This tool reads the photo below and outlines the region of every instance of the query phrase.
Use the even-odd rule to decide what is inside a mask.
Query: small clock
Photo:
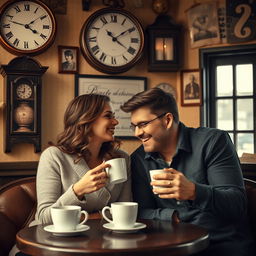
[[[40,53],[45,50],[53,43],[56,33],[56,21],[52,11],[45,4],[38,0],[8,0],[0,9],[0,21],[1,25],[0,30],[0,42],[5,49],[16,55],[27,54],[31,54],[35,55]]]
[[[27,99],[31,97],[32,93],[32,89],[30,85],[23,83],[22,83],[18,85],[16,89],[16,93],[18,98],[23,99]]]
[[[90,16],[85,22],[81,30],[80,39],[81,50],[88,63],[98,70],[105,73],[121,73],[126,71],[135,65],[141,57],[144,49],[144,31],[139,21],[134,15],[127,11],[116,8],[105,8],[97,11]]]
[[[177,94],[176,90],[171,84],[167,83],[161,83],[156,86],[157,87],[168,93],[172,94],[177,101]]]

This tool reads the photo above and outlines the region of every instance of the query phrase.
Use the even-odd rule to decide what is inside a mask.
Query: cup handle
[[[89,215],[87,211],[83,210],[81,212],[81,216],[83,213],[84,217],[83,221],[78,224],[78,226],[82,226],[88,219]]]
[[[113,223],[113,220],[111,220],[105,215],[105,211],[109,210],[111,215],[112,215],[111,207],[107,206],[105,206],[102,210],[102,215],[104,219],[110,223]]]

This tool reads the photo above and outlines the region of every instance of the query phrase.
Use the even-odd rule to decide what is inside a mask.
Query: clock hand
[[[27,23],[25,26],[25,28],[31,30],[34,34],[38,33],[37,30],[32,29]]]
[[[113,33],[110,31],[106,30],[107,34],[107,35],[111,37],[113,42],[116,42],[120,45],[126,49],[127,49],[127,47],[123,45],[120,41],[118,41],[117,37],[113,36]]]
[[[112,41],[116,41],[116,37],[114,37],[112,32],[107,30],[106,30],[108,37],[109,35],[112,39]]]
[[[35,30],[30,28],[32,27],[29,26],[29,24],[24,24],[14,21],[9,21],[15,24],[21,25],[25,27],[25,28],[30,30],[34,33],[39,33]]]
[[[117,36],[115,37],[117,38],[124,35],[125,34],[130,30],[128,29],[124,31]]]
[[[12,23],[24,26],[26,25],[15,21],[10,20],[11,23],[12,21]]]
[[[127,49],[127,47],[121,43],[121,42],[116,39],[116,42],[120,45],[126,49]]]
[[[40,16],[30,22],[30,23],[27,24],[30,25],[32,24],[40,18],[43,16]]]

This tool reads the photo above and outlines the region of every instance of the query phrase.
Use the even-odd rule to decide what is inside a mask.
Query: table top
[[[147,227],[134,233],[117,233],[103,227],[104,221],[100,220],[89,220],[85,223],[91,228],[78,236],[68,237],[62,237],[56,236],[51,233],[44,230],[42,225],[25,228],[19,231],[16,237],[18,248],[23,252],[32,255],[62,256],[67,255],[74,255],[78,256],[83,255],[97,256],[102,255],[106,256],[123,255],[127,255],[131,256],[140,255],[154,256],[189,255],[204,250],[209,245],[209,237],[208,232],[204,229],[194,225],[184,223],[174,224],[168,221],[146,220],[139,221],[145,223]]]

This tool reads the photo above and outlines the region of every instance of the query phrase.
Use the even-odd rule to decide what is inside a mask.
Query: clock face
[[[177,101],[177,95],[176,90],[171,84],[167,83],[161,83],[156,86],[157,87],[168,93],[172,94]]]
[[[97,69],[106,73],[120,73],[126,71],[134,65],[139,59],[141,57],[144,45],[144,35],[143,30],[139,22],[133,15],[126,11],[117,9],[106,8],[98,11],[88,18],[81,31],[80,41],[83,54],[89,63]]]
[[[32,93],[32,88],[27,84],[21,84],[17,86],[16,92],[18,97],[22,99],[27,99],[31,97]]]
[[[56,32],[56,24],[55,19],[50,9],[46,5],[41,2],[36,0],[26,1],[15,1],[11,0],[1,7],[0,14],[1,19],[0,22],[1,23],[0,32],[1,35],[0,40],[1,43],[6,49],[15,54],[20,54],[39,53],[46,49],[53,42]]]

